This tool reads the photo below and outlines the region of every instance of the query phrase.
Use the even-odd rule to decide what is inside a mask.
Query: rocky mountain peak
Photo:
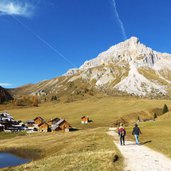
[[[131,46],[136,46],[141,43],[140,42],[139,38],[135,37],[132,37],[123,42],[121,43]]]
[[[111,47],[107,50],[101,53],[95,58],[85,62],[80,68],[75,68],[71,69],[62,77],[56,78],[52,80],[41,82],[35,85],[36,86],[32,85],[30,89],[26,88],[28,92],[39,92],[43,90],[49,95],[56,94],[59,96],[62,96],[62,94],[69,94],[73,96],[78,96],[79,95],[84,96],[84,93],[93,94],[96,92],[111,94],[131,94],[131,95],[152,97],[157,96],[171,96],[171,78],[170,74],[171,70],[171,54],[161,53],[155,51],[141,43],[137,37],[131,37],[131,38],[123,42],[117,44]]]
[[[154,51],[150,48],[145,46],[144,44],[140,43],[140,40],[136,37],[131,37],[131,38],[125,41],[115,45],[111,47],[107,50],[106,51],[101,53],[95,58],[91,60],[85,62],[80,68],[82,70],[99,66],[103,64],[107,65],[106,64],[118,62],[125,61],[128,63],[133,60],[139,65],[145,65],[152,66],[158,59],[158,57],[157,52]]]
[[[141,43],[137,37],[132,37],[127,40],[123,42],[117,44],[111,47],[106,51],[101,53],[95,58],[85,62],[78,70],[71,70],[66,74],[72,77],[73,75],[72,81],[78,78],[80,78],[91,81],[92,80],[96,81],[95,87],[104,89],[104,87],[113,85],[112,89],[119,90],[119,91],[140,96],[145,96],[151,94],[163,94],[163,95],[167,94],[167,88],[161,84],[164,80],[166,83],[166,85],[171,83],[170,77],[165,78],[163,72],[158,71],[163,69],[165,74],[168,73],[169,66],[171,66],[171,57],[170,55],[163,54],[155,51]],[[166,56],[170,56],[170,58],[166,60]],[[113,84],[112,82],[118,82],[117,84]],[[77,73],[77,77],[73,76]],[[117,81],[120,80],[120,82]]]

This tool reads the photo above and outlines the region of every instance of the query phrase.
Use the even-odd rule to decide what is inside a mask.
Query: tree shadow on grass
[[[148,143],[151,143],[152,141],[153,140],[150,140],[142,142],[141,141],[140,145],[144,145]]]
[[[70,132],[79,131],[79,129],[77,128],[70,128],[69,130]]]
[[[93,121],[94,120],[89,120],[88,123],[92,123]]]

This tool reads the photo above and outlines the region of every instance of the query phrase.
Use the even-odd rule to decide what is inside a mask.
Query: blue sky
[[[132,36],[137,36],[145,44],[158,51],[171,53],[171,0],[112,0],[0,0],[0,72],[0,84],[5,87],[15,87],[30,83],[35,83],[46,79],[50,79],[59,76],[66,72],[69,68],[78,67],[87,60],[94,58],[103,51],[106,50],[111,46],[124,40]]]

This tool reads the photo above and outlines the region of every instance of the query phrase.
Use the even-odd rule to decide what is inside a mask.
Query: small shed
[[[38,129],[39,127],[38,131],[41,132],[49,132],[50,131],[50,127],[49,127],[48,123],[44,122],[38,125]]]
[[[89,117],[88,116],[85,116],[81,117],[81,123],[83,124],[87,124],[89,121]]]
[[[43,118],[39,116],[35,118],[34,121],[36,125],[40,125],[40,124],[45,122]]]

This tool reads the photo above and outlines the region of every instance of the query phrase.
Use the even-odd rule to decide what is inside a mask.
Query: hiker
[[[122,123],[120,123],[120,127],[118,129],[118,134],[120,137],[120,145],[125,145],[125,138],[126,132],[125,128],[124,128]]]
[[[139,140],[138,137],[139,139],[139,134],[142,134],[140,128],[139,128],[137,123],[136,123],[133,129],[132,134],[132,135],[136,136],[135,137],[136,144],[139,144]]]

